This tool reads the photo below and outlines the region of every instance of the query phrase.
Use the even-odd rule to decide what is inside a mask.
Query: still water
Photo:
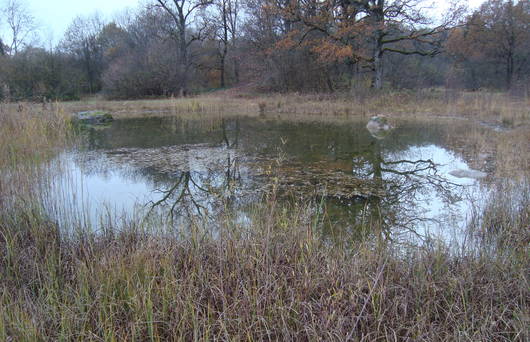
[[[465,135],[478,128],[466,122],[439,121],[435,122],[403,121],[384,139],[374,138],[366,128],[366,120],[339,123],[302,120],[292,121],[268,118],[186,119],[171,117],[153,117],[115,120],[109,127],[91,127],[82,132],[83,142],[76,148],[60,155],[55,162],[60,166],[51,190],[57,202],[68,203],[68,214],[59,212],[60,205],[49,202],[56,219],[67,225],[68,215],[83,218],[85,224],[93,227],[124,218],[144,219],[155,211],[168,217],[178,226],[197,218],[214,220],[228,209],[239,213],[241,220],[248,219],[246,212],[250,205],[273,195],[288,204],[299,200],[322,212],[322,229],[359,235],[359,228],[377,220],[391,231],[422,237],[440,237],[461,240],[461,231],[472,214],[472,203],[477,203],[487,190],[479,180],[453,177],[449,173],[456,169],[469,170],[453,137]]]

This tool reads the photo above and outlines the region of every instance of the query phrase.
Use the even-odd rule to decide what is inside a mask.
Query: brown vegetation
[[[390,116],[405,117],[415,116],[436,117],[444,116],[465,118],[513,127],[528,123],[530,100],[524,97],[512,97],[504,93],[480,92],[461,92],[437,89],[427,89],[422,91],[411,92],[407,91],[389,91],[385,93],[343,94],[301,94],[297,93],[264,95],[250,92],[239,93],[231,91],[219,92],[195,97],[152,100],[112,101],[95,98],[77,102],[69,102],[62,105],[65,111],[72,112],[89,109],[94,110],[101,109],[109,111],[118,117],[161,115],[195,115],[199,114],[210,115],[245,115],[252,116],[262,114],[283,118],[308,117],[324,119],[345,119],[375,115],[384,113]]]
[[[71,234],[48,219],[34,189],[23,184],[35,182],[35,170],[42,170],[42,160],[68,142],[68,123],[61,110],[42,111],[40,107],[23,105],[19,113],[14,106],[2,105],[0,113],[0,183],[0,199],[9,201],[9,205],[0,205],[0,340],[315,340],[421,340],[524,341],[529,339],[528,228],[530,224],[528,174],[518,183],[499,181],[486,207],[479,207],[469,233],[469,244],[457,251],[441,244],[412,247],[398,246],[385,240],[376,221],[365,228],[372,233],[365,241],[352,241],[345,236],[332,243],[321,238],[317,217],[302,203],[282,208],[271,198],[254,207],[255,225],[244,228],[228,214],[219,218],[221,229],[214,237],[200,222],[188,227],[179,238],[148,233],[155,227],[130,221],[98,234],[86,231]],[[259,111],[256,99],[237,99],[199,98],[183,100],[121,103],[94,103],[94,107],[124,108],[123,113],[132,108],[173,109],[173,114],[183,112],[196,101],[199,105],[196,115],[210,111],[216,115],[222,110],[245,103],[257,115]],[[308,97],[277,97],[259,100],[267,102],[266,116],[284,107],[296,113],[318,105],[317,113],[331,113],[328,109],[351,108],[348,103],[328,99],[307,103]],[[471,108],[476,111],[504,109],[507,116],[514,103],[499,101],[485,103],[462,100],[461,105],[447,108]],[[520,151],[509,147],[520,143],[525,136],[514,132],[502,136],[503,158],[518,158]],[[85,104],[68,104],[68,111]],[[489,141],[476,136],[476,142]],[[399,102],[397,108],[407,108]]]

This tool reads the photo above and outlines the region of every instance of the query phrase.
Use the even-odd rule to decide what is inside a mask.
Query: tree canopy
[[[97,14],[75,18],[58,44],[47,46],[30,38],[36,30],[32,15],[21,0],[9,0],[0,19],[9,27],[16,27],[10,36],[0,37],[0,79],[4,97],[14,99],[32,97],[75,98],[84,94],[101,93],[112,98],[130,98],[154,96],[176,96],[235,86],[267,91],[352,91],[363,88],[390,88],[450,87],[473,89],[486,87],[508,89],[525,87],[529,80],[530,30],[529,26],[530,10],[529,0],[489,0],[470,13],[456,0],[442,16],[429,6],[429,1],[414,0],[152,0],[111,20]]]

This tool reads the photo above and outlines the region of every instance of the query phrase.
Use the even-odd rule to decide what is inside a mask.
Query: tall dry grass
[[[383,114],[394,116],[426,115],[431,116],[455,116],[487,121],[513,127],[528,123],[530,119],[530,97],[514,97],[504,93],[478,92],[464,92],[448,90],[431,89],[420,91],[380,91],[376,92],[372,90],[350,94],[237,94],[221,92],[193,97],[152,100],[106,101],[100,98],[94,98],[83,101],[64,104],[66,110],[72,112],[90,109],[94,110],[99,109],[107,110],[120,117],[159,115],[221,115],[225,117],[232,115],[248,115],[252,116],[271,115],[289,118],[298,115],[315,118],[342,118]]]
[[[63,239],[54,225],[26,209],[16,215],[17,222],[2,218],[2,290],[0,310],[0,338],[19,340],[334,340],[417,340],[528,341],[528,255],[519,250],[519,254],[487,253],[466,250],[455,255],[443,246],[402,251],[385,243],[369,242],[334,245],[326,244],[298,214],[304,211],[291,210],[283,213],[271,203],[266,211],[256,210],[259,221],[248,230],[231,222],[226,224],[220,237],[214,238],[199,227],[190,227],[189,237],[182,239],[169,239],[139,233],[133,221],[120,231],[97,236],[86,234],[73,239]]]
[[[37,163],[46,159],[63,146],[68,140],[70,133],[68,116],[60,106],[56,105],[51,108],[42,108],[42,106],[26,103],[20,103],[18,104],[0,104],[0,167],[3,169],[10,166],[19,165],[28,161]]]
[[[46,215],[38,196],[28,196],[26,187],[0,188],[0,198],[18,196],[25,199],[8,207],[0,205],[0,340],[12,341],[67,340],[117,341],[208,340],[280,340],[373,341],[377,340],[474,341],[526,341],[530,339],[528,242],[524,237],[530,226],[530,201],[527,182],[495,189],[484,207],[478,207],[469,234],[472,242],[457,250],[441,243],[405,248],[385,240],[379,226],[365,227],[374,233],[364,241],[343,240],[332,244],[321,236],[316,215],[301,203],[286,207],[272,200],[253,206],[251,227],[242,225],[228,214],[219,218],[222,228],[214,235],[199,222],[188,227],[180,238],[150,234],[145,222],[129,221],[98,234],[87,231],[69,235]],[[61,110],[45,111],[34,109],[18,112],[16,107],[3,107],[1,113],[1,180],[13,184],[30,182],[33,170],[68,142],[69,124]]]
[[[58,106],[47,109],[31,104],[21,103],[19,104],[0,104],[0,206],[9,207],[9,203],[13,203],[17,201],[24,201],[36,197],[36,188],[46,170],[46,163],[67,145],[71,142],[73,137],[68,115]]]

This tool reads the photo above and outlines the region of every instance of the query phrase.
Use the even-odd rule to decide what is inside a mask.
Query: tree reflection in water
[[[364,187],[358,196],[346,197],[331,193],[323,197],[318,191],[306,192],[296,198],[324,205],[326,214],[320,222],[332,236],[338,231],[347,232],[353,237],[379,230],[387,237],[404,230],[420,235],[416,229],[425,222],[436,220],[425,213],[431,204],[426,202],[436,197],[437,205],[454,202],[458,195],[458,185],[451,182],[438,172],[439,166],[431,159],[420,156],[416,159],[413,152],[418,145],[406,145],[390,151],[383,141],[361,137],[355,150],[349,151],[348,170],[325,172],[321,157],[310,158],[305,162],[286,161],[285,172],[299,173],[291,180],[282,179],[286,192],[296,188],[296,177],[309,177],[309,170],[323,170],[323,174],[311,174],[311,182],[317,187],[330,180],[336,184],[351,184],[357,180]],[[215,219],[224,210],[241,210],[241,204],[250,202],[248,194],[264,188],[264,182],[271,182],[274,177],[274,172],[268,177],[256,177],[257,169],[241,159],[245,152],[239,147],[256,146],[256,137],[243,136],[245,146],[240,146],[241,135],[240,121],[236,119],[232,121],[220,121],[221,129],[217,130],[217,145],[224,146],[215,157],[215,163],[211,163],[199,170],[191,163],[186,170],[177,171],[172,174],[174,181],[158,188],[162,198],[151,203],[151,209],[162,208],[171,218],[190,221],[196,217],[211,218],[210,223],[215,223]],[[270,149],[284,139],[279,136],[270,136],[260,140],[260,145]],[[287,155],[299,153],[298,149],[307,148],[307,142],[296,142],[288,147]],[[331,156],[327,155],[325,160],[346,158],[347,150],[338,155],[335,147]],[[334,142],[335,136],[326,136],[329,146],[336,144],[343,146],[343,142]],[[242,167],[249,173],[241,176]],[[335,167],[329,164],[328,171]]]
[[[163,195],[160,200],[150,202],[151,212],[160,207],[167,211],[172,221],[180,219],[191,221],[196,217],[204,219],[212,218],[222,207],[227,209],[232,207],[237,198],[236,194],[241,178],[240,167],[238,155],[234,151],[238,149],[240,128],[239,119],[235,120],[234,128],[229,129],[229,124],[223,119],[221,123],[221,142],[224,146],[225,157],[216,155],[216,162],[197,172],[188,160],[189,169],[185,171],[177,171],[172,175],[176,176],[176,180],[173,184],[155,190]]]
[[[329,207],[335,217],[334,223],[348,226],[358,233],[372,233],[376,228],[388,238],[394,234],[406,231],[423,238],[418,229],[423,224],[429,222],[435,222],[439,223],[435,217],[429,217],[427,212],[432,203],[427,203],[436,199],[445,204],[453,203],[458,199],[460,186],[445,178],[438,170],[441,165],[436,164],[432,159],[412,158],[411,153],[384,154],[381,145],[381,141],[373,141],[367,149],[367,153],[360,154],[353,157],[352,175],[357,178],[371,181],[377,187],[382,190],[383,196],[371,196],[362,201],[346,203],[345,201],[330,203]],[[333,210],[333,207],[339,205],[339,209]]]

